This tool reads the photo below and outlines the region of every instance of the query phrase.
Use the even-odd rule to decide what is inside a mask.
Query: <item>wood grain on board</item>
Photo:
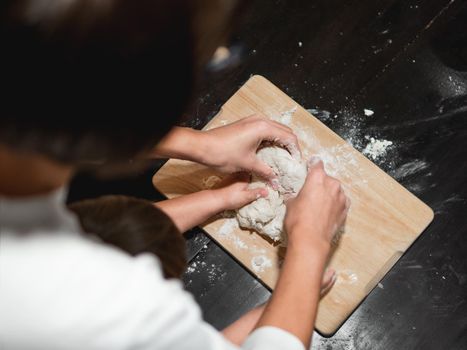
[[[318,155],[323,159],[327,171],[341,181],[346,193],[353,202],[345,226],[345,232],[333,251],[329,265],[338,271],[338,278],[334,287],[320,302],[316,325],[316,329],[324,334],[333,334],[428,225],[433,220],[433,211],[426,205],[397,182],[266,79],[260,76],[253,76],[224,104],[219,112],[204,129],[209,129],[227,124],[255,113],[260,113],[290,126],[297,135],[304,157]],[[273,290],[277,280],[284,249],[254,232],[239,229],[234,219],[217,218],[203,225],[203,229],[246,268]],[[175,197],[204,189],[214,180],[221,175],[206,167],[188,161],[170,160],[154,175],[153,182],[155,187],[169,198]]]

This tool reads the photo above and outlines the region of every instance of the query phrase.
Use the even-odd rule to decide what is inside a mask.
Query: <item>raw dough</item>
[[[258,150],[257,157],[264,162],[269,165],[278,177],[278,190],[275,190],[260,178],[253,177],[250,188],[266,187],[268,190],[268,197],[264,198],[260,198],[238,210],[236,217],[241,227],[254,230],[269,237],[275,241],[280,241],[285,242],[286,239],[283,228],[283,223],[286,211],[286,207],[284,201],[284,196],[288,197],[292,197],[296,195],[302,187],[306,177],[307,169],[305,162],[299,159],[292,157],[288,151],[278,146],[267,146]]]

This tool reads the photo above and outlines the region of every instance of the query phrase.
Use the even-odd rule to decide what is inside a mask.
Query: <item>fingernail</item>
[[[337,274],[334,270],[331,280],[331,285],[334,284],[337,279]]]
[[[280,184],[278,179],[276,178],[275,178],[270,181],[271,185],[271,187],[275,190],[277,190],[278,189]]]

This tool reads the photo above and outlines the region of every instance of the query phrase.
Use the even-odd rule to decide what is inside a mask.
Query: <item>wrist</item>
[[[302,249],[302,247],[297,247],[293,246],[288,246],[286,251],[284,265],[287,264],[287,266],[298,266],[302,274],[305,273],[309,276],[314,275],[313,271],[320,271],[320,273],[324,270],[328,260],[330,250],[323,247],[314,246],[310,248]]]
[[[205,156],[207,148],[204,141],[203,132],[195,129],[189,128],[183,128],[184,137],[185,141],[184,151],[185,155],[185,159],[204,164],[203,160]]]
[[[205,193],[208,199],[209,204],[212,211],[212,215],[215,215],[220,213],[226,210],[230,209],[229,206],[228,196],[223,188],[218,189],[204,190]]]
[[[195,161],[197,161],[199,151],[198,147],[200,131],[186,127],[174,127],[154,148],[151,155],[157,158],[171,158]]]
[[[324,238],[320,232],[312,232],[312,229],[306,228],[294,227],[289,235],[289,239],[288,244],[287,251],[295,255],[305,255],[309,256],[311,254],[317,256],[322,256],[326,257],[329,255],[331,248],[331,242]],[[300,239],[296,239],[297,235],[301,235]],[[297,232],[302,231],[301,234]]]
[[[209,142],[206,137],[205,132],[187,127],[176,127],[176,137],[172,137],[179,142],[169,142],[170,146],[172,146],[172,157],[180,159],[188,160],[203,164],[205,164],[206,157],[209,152]]]
[[[196,142],[196,145],[198,157],[198,162],[207,166],[214,167],[221,167],[225,165],[223,153],[225,149],[225,144],[219,143],[219,138],[208,130],[206,131],[198,131]]]

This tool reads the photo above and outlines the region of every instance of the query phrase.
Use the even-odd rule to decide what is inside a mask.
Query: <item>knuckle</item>
[[[340,190],[341,192],[341,187],[340,182],[334,179],[331,179],[330,182],[329,186],[333,194],[339,194]]]
[[[265,131],[269,129],[269,124],[267,120],[263,117],[258,117],[257,121],[257,125],[256,125],[261,131]]]
[[[282,124],[284,128],[285,128],[287,132],[293,135],[294,135],[293,132],[293,130],[288,126],[284,124]]]
[[[318,167],[314,172],[315,177],[320,180],[324,181],[327,177],[327,175],[325,173],[323,168],[322,167]]]

